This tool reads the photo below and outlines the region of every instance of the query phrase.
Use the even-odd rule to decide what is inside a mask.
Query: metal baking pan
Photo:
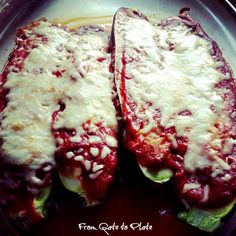
[[[145,223],[149,222],[154,228],[149,231],[121,231],[110,231],[108,234],[113,236],[120,235],[140,235],[191,236],[236,236],[236,213],[233,212],[226,220],[221,228],[216,232],[212,234],[201,232],[176,219],[174,211],[177,197],[169,190],[170,184],[162,186],[157,189],[142,176],[135,165],[135,161],[130,157],[128,162],[124,163],[121,160],[121,169],[118,173],[119,178],[111,188],[104,203],[96,207],[86,209],[81,206],[81,199],[70,193],[63,190],[59,183],[55,187],[52,199],[55,195],[57,200],[53,200],[53,205],[52,210],[47,219],[26,232],[18,232],[11,223],[7,220],[2,212],[0,212],[0,236],[16,235],[17,234],[24,236],[55,235],[60,236],[89,235],[93,236],[106,235],[104,231],[79,231],[78,224],[84,222],[91,225],[97,224],[105,222],[111,225],[115,222],[116,224],[141,222]],[[193,18],[198,20],[209,36],[217,41],[224,54],[225,57],[232,67],[235,75],[236,71],[236,63],[235,59],[236,51],[236,21],[234,9],[226,1],[200,0],[112,0],[93,0],[95,1],[81,0],[0,0],[0,68],[2,68],[14,44],[14,40],[16,28],[20,26],[25,25],[34,20],[44,17],[50,20],[58,22],[86,23],[87,22],[111,23],[112,17],[116,10],[120,7],[130,7],[139,10],[145,14],[157,20],[165,17],[177,15],[180,9],[186,7],[191,9],[190,13]],[[128,173],[130,166],[133,166],[132,173]]]

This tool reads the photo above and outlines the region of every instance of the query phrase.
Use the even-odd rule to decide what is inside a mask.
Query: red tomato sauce
[[[101,204],[91,207],[83,207],[83,200],[75,194],[63,190],[61,185],[57,184],[53,190],[51,201],[52,206],[57,210],[52,210],[48,218],[23,234],[23,236],[32,236],[51,235],[64,236],[66,235],[75,236],[79,235],[84,236],[105,236],[106,234],[101,230],[94,231],[86,230],[79,230],[78,224],[83,223],[97,227],[104,222],[110,225],[114,223],[117,225],[127,224],[130,228],[126,231],[119,230],[109,231],[110,236],[143,236],[181,236],[204,236],[213,235],[198,230],[177,219],[177,214],[182,208],[177,196],[173,190],[172,182],[165,185],[156,185],[144,177],[139,168],[134,157],[129,153],[121,151],[120,156],[121,156],[115,181],[109,190],[107,196]],[[129,224],[142,222],[142,226],[148,223],[152,226],[152,230],[132,230]]]

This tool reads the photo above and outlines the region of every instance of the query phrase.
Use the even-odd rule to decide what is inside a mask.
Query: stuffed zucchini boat
[[[52,178],[55,168],[57,168],[63,184],[70,190],[78,193],[85,197],[89,204],[100,201],[104,196],[108,187],[112,181],[117,162],[117,134],[116,111],[113,104],[113,77],[110,71],[110,62],[108,36],[104,29],[97,26],[82,27],[77,31],[71,31],[62,25],[54,24],[42,19],[18,30],[15,47],[8,60],[1,74],[0,111],[1,126],[0,135],[1,142],[0,153],[0,203],[8,216],[18,222],[21,227],[26,228],[42,219],[44,215],[44,205],[50,193]]]
[[[116,116],[116,110],[113,101],[114,94],[113,85],[114,76],[110,71],[111,58],[109,51],[109,38],[108,34],[103,28],[96,26],[86,26],[79,29],[73,39],[68,45],[67,51],[63,57],[69,56],[74,59],[66,63],[62,62],[60,66],[65,72],[71,74],[71,80],[67,82],[68,86],[64,95],[60,101],[60,106],[53,116],[52,130],[57,142],[57,149],[56,156],[58,163],[59,175],[65,187],[74,192],[79,193],[85,197],[89,206],[102,200],[112,180],[117,163],[117,150],[118,146],[117,135],[118,130]]]
[[[60,28],[57,26],[53,26],[42,19],[18,30],[15,41],[16,43],[14,48],[6,63],[0,76],[1,85],[0,90],[0,137],[1,141],[0,152],[0,196],[1,204],[8,216],[16,221],[21,228],[26,228],[42,219],[44,215],[44,204],[50,193],[52,178],[52,174],[56,164],[54,159],[55,145],[54,137],[51,132],[51,122],[52,112],[57,108],[57,104],[53,102],[54,96],[49,90],[54,79],[52,74],[49,73],[45,67],[49,60],[44,54],[48,40],[46,36],[39,32],[42,25],[46,24],[48,28]]]
[[[226,62],[216,42],[209,38],[197,22],[183,12],[176,17],[171,17],[163,20],[158,24],[153,24],[142,14],[131,9],[121,8],[117,12],[114,18],[113,29],[113,42],[115,65],[115,77],[125,128],[124,144],[130,151],[134,153],[142,170],[147,177],[156,182],[167,182],[173,175],[173,181],[180,197],[188,209],[187,212],[179,214],[180,218],[185,219],[188,223],[207,231],[214,231],[219,225],[220,219],[232,209],[236,192],[235,125],[236,87],[231,68]]]

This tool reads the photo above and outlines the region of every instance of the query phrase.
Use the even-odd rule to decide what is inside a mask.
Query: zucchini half
[[[228,215],[233,208],[236,201],[235,199],[234,201],[221,208],[208,210],[196,208],[189,208],[185,211],[181,212],[178,214],[178,218],[183,220],[187,223],[201,230],[208,232],[212,232],[216,230],[221,224],[222,219],[227,215]]]

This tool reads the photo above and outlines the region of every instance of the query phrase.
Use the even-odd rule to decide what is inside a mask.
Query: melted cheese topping
[[[183,188],[182,193],[188,192],[190,190],[197,189],[201,187],[202,186],[198,183],[186,183]]]
[[[192,172],[196,170],[211,166],[216,176],[224,170],[228,170],[230,166],[218,157],[218,152],[213,150],[215,144],[219,150],[223,148],[221,143],[219,131],[213,125],[217,123],[221,124],[222,129],[230,123],[228,118],[224,111],[223,89],[216,89],[215,84],[227,77],[217,70],[221,62],[215,61],[211,54],[212,46],[210,42],[190,32],[192,30],[180,22],[164,28],[160,26],[154,26],[147,21],[140,19],[128,18],[117,23],[117,32],[123,34],[123,39],[126,63],[126,77],[131,79],[125,79],[127,94],[131,96],[136,105],[134,114],[146,124],[140,132],[148,134],[157,123],[152,116],[160,109],[161,115],[161,124],[165,127],[176,127],[177,136],[182,136],[187,137],[189,141],[187,153],[185,154],[184,161],[185,169]],[[117,61],[119,69],[123,67],[121,60]],[[186,110],[192,113],[188,116],[182,114]],[[134,121],[133,123],[135,129],[140,129]],[[176,146],[176,142],[172,136],[173,146]],[[211,160],[207,157],[212,150]],[[232,145],[227,149],[231,150]],[[206,153],[204,149],[208,150]]]
[[[52,26],[46,22],[42,22],[34,31],[29,33],[29,38],[34,39],[36,35],[43,35],[47,37],[47,42],[43,44],[38,44],[30,53],[24,62],[24,67],[21,72],[17,73],[9,71],[8,78],[4,88],[10,89],[8,96],[7,94],[8,103],[1,115],[1,129],[0,134],[3,139],[2,149],[7,160],[19,164],[29,164],[36,165],[53,160],[55,149],[55,142],[51,131],[52,113],[59,109],[58,102],[60,101],[65,104],[65,109],[59,113],[59,117],[55,124],[55,128],[74,128],[77,134],[71,140],[76,142],[81,140],[80,136],[83,131],[81,125],[90,119],[95,123],[103,119],[109,126],[116,126],[115,110],[112,101],[112,76],[108,69],[110,61],[108,54],[103,50],[108,46],[106,36],[101,32],[85,32],[81,35],[69,32],[56,26]],[[62,72],[58,79],[53,73],[58,71]],[[68,153],[66,157],[71,158],[73,153]],[[98,58],[105,58],[102,62],[97,61]],[[95,149],[93,153],[95,156]]]

